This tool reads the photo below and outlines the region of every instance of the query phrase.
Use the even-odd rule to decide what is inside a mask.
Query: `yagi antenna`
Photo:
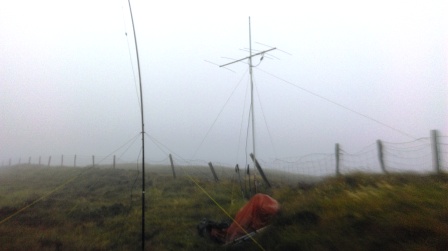
[[[253,57],[264,54],[267,52],[272,51],[278,49],[276,48],[272,48],[268,50],[262,51],[258,53],[252,54],[252,50],[250,47],[249,51],[250,55],[241,59],[236,60],[232,62],[222,65],[219,66],[222,67],[239,62],[244,60],[249,59],[249,64],[251,69],[252,67],[252,66],[251,62]]]
[[[280,51],[291,56],[292,56],[292,54],[283,50],[277,49]],[[256,42],[256,43],[264,46],[273,48],[273,47],[262,43]]]
[[[265,58],[274,59],[280,60],[281,59],[277,57],[270,54],[267,54],[267,53],[263,55]],[[249,48],[244,48],[239,50],[247,52],[251,51],[249,49]],[[260,51],[262,50],[256,50],[252,49],[252,51],[262,52]]]
[[[218,66],[220,65],[213,62],[207,60],[203,60],[206,62],[214,65]],[[236,73],[236,72],[232,70],[225,67],[222,67],[225,69],[230,71],[234,73]]]
[[[273,47],[267,50],[261,51],[257,53],[253,54],[251,36],[251,29],[250,16],[249,18],[249,56],[221,65],[219,66],[223,68],[226,66],[248,59],[249,63],[250,80],[251,94],[251,104],[250,108],[251,108],[250,114],[251,112],[252,126],[252,139],[253,155],[251,155],[253,162],[254,167],[257,166],[256,152],[255,131],[254,100],[254,96],[253,89],[254,91],[253,78],[253,69],[254,65],[252,63],[252,58],[256,56],[263,55],[268,52],[272,51],[277,49]]]

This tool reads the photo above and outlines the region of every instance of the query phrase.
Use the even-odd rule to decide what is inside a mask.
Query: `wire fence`
[[[323,154],[312,154],[298,158],[278,159],[270,163],[264,161],[264,166],[272,169],[281,170],[287,174],[294,174],[306,176],[327,176],[342,175],[355,172],[376,173],[388,173],[392,172],[397,173],[403,172],[426,173],[448,172],[448,136],[437,136],[417,139],[413,141],[396,143],[379,141],[366,147],[357,153],[350,153],[345,151],[343,147],[339,146],[335,153]]]
[[[132,162],[120,158],[116,156],[109,156],[87,155],[42,155],[40,156],[31,156],[24,158],[21,157],[16,159],[9,158],[7,161],[2,161],[2,166],[6,166],[26,164],[32,165],[53,166],[81,167],[97,166],[104,165],[116,165],[132,163]]]
[[[378,141],[365,147],[360,152],[350,153],[344,150],[344,146],[336,144],[335,153],[327,153],[311,154],[294,158],[286,158],[270,160],[258,159],[260,164],[269,176],[279,177],[284,181],[292,181],[314,177],[323,177],[348,174],[355,172],[375,173],[406,172],[427,173],[448,171],[448,136],[439,136],[436,131],[432,131],[431,137],[421,138],[408,142],[396,142]],[[172,172],[173,176],[180,175],[187,175],[198,178],[214,180],[235,179],[236,171],[247,172],[248,167],[242,166],[237,167],[228,163],[212,163],[205,160],[186,160],[178,156],[169,155],[165,159],[157,161],[150,161],[149,166],[158,166],[157,171]],[[87,167],[96,166],[110,168],[135,168],[137,163],[122,159],[113,155],[103,156],[67,155],[39,156],[2,161],[2,166],[12,166],[18,164],[24,164],[50,166]],[[251,166],[248,171],[257,174],[256,169]]]
[[[6,178],[0,175],[0,190],[7,191],[8,196],[1,196],[0,229],[9,241],[20,235],[8,231],[24,231],[31,237],[35,231],[34,226],[40,226],[51,211],[51,223],[39,229],[51,229],[40,236],[50,236],[49,232],[59,233],[64,231],[55,229],[67,229],[66,221],[70,227],[77,225],[82,226],[82,231],[77,232],[83,240],[90,238],[95,240],[112,239],[98,233],[106,231],[112,236],[126,236],[128,232],[135,232],[136,226],[140,227],[138,216],[139,206],[146,207],[139,201],[146,201],[142,192],[142,200],[138,197],[140,186],[139,181],[142,177],[141,163],[132,162],[111,154],[107,156],[85,155],[68,155],[34,156],[3,161]],[[167,154],[166,158],[156,161],[151,161],[146,165],[150,179],[145,182],[152,185],[148,190],[146,210],[153,212],[161,208],[166,209],[185,202],[172,194],[178,194],[182,191],[187,191],[195,203],[195,209],[198,213],[185,213],[184,209],[176,211],[176,218],[184,221],[196,217],[198,221],[204,217],[212,219],[228,219],[228,215],[234,215],[250,196],[259,192],[265,193],[269,190],[256,168],[244,166],[235,166],[229,163],[209,162],[205,160],[188,160],[176,155]],[[312,154],[295,158],[286,158],[271,160],[258,159],[270,183],[278,187],[288,183],[304,188],[309,184],[324,177],[349,174],[353,172],[376,173],[402,173],[406,172],[433,173],[448,171],[448,137],[432,133],[430,137],[417,139],[409,142],[396,142],[377,141],[354,153],[347,152],[343,145],[335,144],[335,151],[331,153]],[[122,217],[125,221],[120,227],[104,228],[106,219],[103,215]],[[46,241],[58,249],[58,243],[69,243],[70,238],[58,236],[52,238],[48,237],[37,240],[40,245]],[[145,224],[159,230],[167,222],[156,217],[147,217]],[[188,177],[187,182],[175,177]],[[110,248],[121,244],[112,242]],[[136,249],[130,243],[128,249]],[[17,173],[9,170],[20,170]],[[12,226],[20,226],[16,230]]]

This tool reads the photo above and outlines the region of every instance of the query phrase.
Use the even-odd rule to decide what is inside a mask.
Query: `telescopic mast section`
[[[141,200],[142,198],[141,217],[141,246],[142,250],[145,250],[145,142],[144,137],[145,139],[144,118],[143,93],[141,77],[140,65],[137,41],[133,16],[130,0],[128,2],[133,31],[134,40],[136,53],[137,66],[138,72],[138,76],[140,92],[140,99],[141,121],[141,127],[142,149],[142,195]]]
[[[277,48],[272,48],[258,53],[252,54],[251,30],[251,25],[250,18],[249,16],[249,56],[241,59],[236,60],[232,62],[222,65],[220,65],[220,67],[224,67],[244,60],[249,59],[249,66],[251,94],[251,103],[250,110],[251,108],[252,131],[252,136],[253,158],[253,163],[255,167],[256,165],[256,153],[255,132],[255,121],[254,106],[253,77],[253,69],[252,58],[259,55],[262,55],[268,52],[276,49]]]

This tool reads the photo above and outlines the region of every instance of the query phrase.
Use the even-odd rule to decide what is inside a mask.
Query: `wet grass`
[[[282,183],[280,178],[272,177],[273,189],[259,188],[279,201],[282,208],[281,213],[266,231],[256,236],[255,240],[266,250],[445,250],[448,245],[448,174],[434,175],[398,174],[382,175],[353,174],[341,177],[330,178],[317,182]],[[0,169],[0,222],[10,216],[15,215],[0,224],[0,250],[140,250],[141,234],[141,176],[137,170],[127,169],[48,167],[23,165]],[[246,201],[242,198],[239,184],[230,171],[228,177],[217,183],[208,178],[194,177],[195,183],[184,174],[173,180],[170,168],[164,167],[147,167],[145,241],[147,250],[260,250],[259,246],[250,241],[239,246],[222,247],[198,235],[195,227],[203,217],[217,221],[228,220],[227,213],[233,217]]]

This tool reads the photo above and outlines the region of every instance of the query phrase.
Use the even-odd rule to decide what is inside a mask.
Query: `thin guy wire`
[[[206,139],[217,121],[224,109],[227,105],[230,99],[233,95],[237,88],[241,83],[243,78],[247,73],[247,70],[243,75],[243,76],[237,84],[221,109],[211,126],[209,128],[207,132],[199,145],[195,151],[192,158],[194,158],[196,155],[198,151]]]
[[[132,55],[129,43],[128,36],[126,20],[124,12],[124,7],[122,4],[122,14],[124,25],[124,27],[126,39],[128,51],[128,53],[131,65],[133,78],[134,80],[134,84],[137,98],[139,107],[141,107],[141,103],[139,94],[138,90],[137,81],[135,75],[135,71],[133,62],[132,58],[131,54]]]
[[[238,161],[239,155],[240,146],[241,142],[241,138],[243,130],[244,115],[245,113],[247,97],[249,85],[246,85],[246,90],[245,95],[244,106],[242,110],[243,111],[242,113],[240,127],[240,131],[238,141],[237,150],[237,154],[236,161]]]
[[[395,131],[401,134],[411,138],[416,139],[415,137],[407,133],[388,125],[378,120],[361,113],[348,107],[331,100],[318,94],[296,85],[292,83],[273,74],[267,72],[261,69],[255,68],[262,72],[286,83],[292,86],[308,93],[316,97],[317,97],[342,108],[356,114],[360,116],[368,119],[376,123],[386,127]]]
[[[278,157],[277,152],[275,146],[273,142],[272,136],[270,132],[269,127],[267,123],[267,120],[264,111],[260,96],[259,91],[258,93],[258,89],[255,85],[256,94],[257,92],[258,99],[262,113],[266,128],[267,129],[270,141],[271,144],[274,151],[275,157],[276,158]]]

